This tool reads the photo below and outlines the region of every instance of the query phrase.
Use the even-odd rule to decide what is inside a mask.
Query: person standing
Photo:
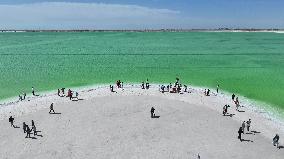
[[[232,94],[232,99],[234,102],[235,95],[236,94]]]
[[[154,113],[155,110],[153,106],[151,109],[151,118],[153,118],[155,116]]]
[[[14,124],[14,119],[11,115],[9,118],[9,121],[11,125],[11,127],[15,127]]]
[[[219,91],[219,83],[217,86],[217,94]]]
[[[30,138],[31,130],[27,124],[26,129],[26,134],[27,132],[26,138]]]
[[[58,89],[58,93],[57,91],[58,96],[60,96],[60,89]]]
[[[25,134],[26,132],[26,128],[27,124],[26,126],[25,122],[23,122],[23,129]]]
[[[242,127],[240,127],[238,131],[238,140],[239,138],[242,143],[241,133],[242,135],[243,132]]]
[[[250,119],[246,122],[247,124],[247,130],[249,133],[250,129],[251,119]]]
[[[32,95],[35,96],[35,91],[33,86],[32,89]]]
[[[245,121],[243,121],[242,126],[242,130],[244,135],[245,125]]]

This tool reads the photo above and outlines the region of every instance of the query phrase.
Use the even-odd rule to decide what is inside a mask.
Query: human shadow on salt
[[[284,146],[280,145],[282,146],[278,146],[279,149],[283,149],[284,147]]]
[[[245,134],[254,134],[252,132],[248,132]]]
[[[42,131],[36,131],[36,135],[35,136],[43,137],[43,135],[37,133]]]
[[[13,128],[21,128],[18,126],[13,126]]]
[[[232,117],[236,114],[226,114],[223,116],[227,116]]]
[[[252,133],[257,134],[262,133],[257,131],[253,130],[255,131],[251,131]]]
[[[63,113],[49,113],[51,114],[58,115]]]
[[[244,112],[246,111],[240,110],[237,111],[240,112]]]
[[[151,118],[160,118],[160,116],[154,116]]]
[[[241,139],[242,143],[243,141],[248,142],[254,142],[252,140],[246,139]]]
[[[74,98],[76,99],[72,99],[72,101],[80,101],[85,99],[80,99]]]

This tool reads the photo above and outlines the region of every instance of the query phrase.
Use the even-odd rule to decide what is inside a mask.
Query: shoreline
[[[159,92],[159,86],[164,84],[151,84],[149,90],[142,90],[139,84],[134,83],[132,84],[124,84],[124,90],[118,90],[118,93],[111,93],[109,89],[109,84],[101,84],[89,86],[85,86],[73,88],[69,89],[74,90],[79,93],[79,98],[83,98],[85,100],[89,100],[101,97],[105,97],[117,95],[120,96],[135,96],[140,95],[153,96],[185,102],[189,104],[200,104],[213,110],[219,112],[222,116],[222,107],[226,104],[230,104],[229,112],[234,112],[235,116],[234,115],[233,120],[239,121],[241,126],[241,121],[248,120],[248,118],[252,118],[252,125],[256,124],[256,125],[267,138],[271,138],[278,130],[280,135],[280,136],[284,136],[284,120],[278,115],[271,111],[267,108],[262,106],[258,106],[257,102],[238,95],[241,103],[241,110],[245,109],[245,113],[239,113],[235,111],[235,106],[232,101],[229,92],[225,92],[221,91],[218,95],[212,95],[208,97],[204,96],[203,92],[205,87],[196,87],[192,86],[188,87],[191,93],[178,94],[176,93],[169,93],[167,92],[163,93]],[[0,112],[1,116],[0,120],[5,120],[8,116],[12,115],[16,117],[23,116],[36,112],[40,110],[49,108],[50,102],[57,103],[63,103],[65,104],[72,101],[65,97],[58,97],[55,89],[54,91],[50,91],[40,92],[41,95],[37,97],[31,97],[29,93],[25,101],[17,101],[11,102],[4,104],[0,103]],[[198,99],[197,101],[191,101],[192,96]],[[215,94],[215,90],[210,88],[209,89]],[[208,103],[212,103],[212,105],[208,105]]]

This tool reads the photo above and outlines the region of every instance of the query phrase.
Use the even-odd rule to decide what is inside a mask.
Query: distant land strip
[[[138,54],[132,53],[127,53],[117,54],[119,53],[112,54],[104,53],[106,54],[100,53],[82,53],[84,54],[77,53],[79,54],[71,53],[52,53],[46,54],[28,53],[21,53],[23,54],[15,53],[2,53],[0,56],[209,56],[217,56],[215,55],[224,56],[257,56],[261,55],[266,56],[283,56],[284,54],[284,53],[187,53],[168,53],[170,54],[164,53],[155,54],[153,53],[144,53],[146,54],[140,53],[136,53]]]
[[[263,29],[247,28],[239,29],[223,28],[220,28],[216,29],[128,29],[122,30],[124,29],[110,30],[91,29],[73,29],[67,30],[69,29],[63,30],[51,30],[53,29],[47,30],[40,30],[42,29],[34,30],[28,30],[22,29],[24,30],[8,29],[0,29],[0,32],[205,32],[212,31],[223,32],[221,31],[228,32],[269,32],[284,31],[284,27],[283,29],[278,29],[274,28],[270,29]]]

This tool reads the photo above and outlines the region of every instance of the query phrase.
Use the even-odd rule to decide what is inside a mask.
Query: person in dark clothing
[[[219,91],[219,83],[217,86],[217,94]]]
[[[33,133],[35,137],[37,134],[36,127],[37,126],[33,125],[32,128],[31,132],[33,129]]]
[[[250,119],[246,122],[247,126],[247,131],[249,132],[250,131],[251,119]]]
[[[65,90],[64,92],[65,88],[61,88],[62,93],[64,96],[65,92]]]
[[[23,97],[25,98],[23,98],[25,101],[26,97],[26,93],[23,93]]]
[[[145,89],[145,85],[143,81],[141,87],[143,89]]]
[[[22,101],[23,99],[21,95],[19,95],[19,101]]]
[[[165,91],[165,86],[163,84],[161,87],[162,93],[166,92]]]
[[[243,131],[242,127],[241,126],[238,131],[238,140],[239,138],[242,143],[241,133],[242,135]]]
[[[26,128],[27,124],[26,126],[25,122],[23,122],[23,129],[25,134],[26,132]]]
[[[27,124],[26,129],[26,134],[27,132],[26,138],[30,138],[31,130]]]
[[[276,135],[273,139],[273,145],[280,149],[279,144],[279,138],[280,138],[278,134],[276,134]]]
[[[57,91],[58,96],[60,96],[60,89],[58,89],[58,93]]]
[[[9,118],[9,122],[11,123],[11,127],[15,127],[14,124],[14,119],[11,115]]]
[[[184,85],[185,90],[183,91],[186,92],[187,92],[187,87],[188,86]]]
[[[170,88],[169,84],[168,86],[167,84],[167,92],[169,92]]]
[[[228,108],[230,106],[226,105],[223,107],[223,116],[225,116],[227,114]]]
[[[206,95],[209,96],[210,92],[210,88],[209,90],[208,88],[207,93]]]
[[[32,122],[32,127],[35,126],[33,119],[31,122]]]
[[[235,94],[232,94],[232,100],[234,101],[235,98]]]
[[[151,109],[151,118],[155,117],[154,116],[154,112],[155,110],[153,106]]]
[[[49,114],[51,114],[52,111],[54,115],[55,112],[53,107],[53,103],[51,103],[50,108]]]

